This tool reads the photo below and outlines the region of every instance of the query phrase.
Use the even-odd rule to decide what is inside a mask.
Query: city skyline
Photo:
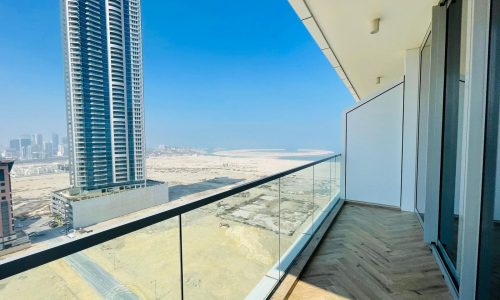
[[[68,140],[66,136],[60,138],[58,133],[53,133],[48,136],[40,133],[34,133],[30,134],[22,134],[18,136],[10,137],[8,141],[5,145],[0,144],[0,157],[8,159],[25,160],[37,160],[50,159],[56,157],[67,157],[68,151]]]
[[[241,3],[214,2],[209,5],[201,2],[189,8],[181,1],[155,2],[146,1],[142,4],[143,16],[144,72],[145,84],[146,146],[153,148],[161,144],[202,148],[324,148],[338,151],[340,146],[335,135],[325,140],[324,131],[340,132],[340,122],[330,122],[332,117],[353,103],[352,97],[332,70],[305,29],[296,22],[296,16],[287,3],[259,1],[247,8]],[[0,84],[4,93],[0,105],[12,103],[11,114],[5,118],[14,125],[9,131],[0,131],[0,141],[5,144],[10,136],[35,131],[47,134],[57,131],[60,135],[64,132],[66,113],[64,107],[64,82],[60,25],[60,1],[45,0],[35,1],[20,0],[13,4],[0,3],[0,35],[6,42],[0,51]],[[233,13],[242,9],[251,9],[243,18]],[[169,20],[174,26],[165,26],[165,20]],[[31,89],[23,88],[28,82]]]

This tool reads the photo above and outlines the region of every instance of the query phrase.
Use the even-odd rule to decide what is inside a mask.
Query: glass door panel
[[[500,94],[500,68],[496,68],[500,62],[500,1],[494,0],[491,3],[491,21],[488,84],[486,116],[485,152],[484,150],[482,203],[481,224],[479,258],[477,299],[500,299],[500,186],[500,157],[499,136]]]
[[[465,77],[465,61],[466,49],[465,45],[466,33],[466,12],[467,0],[455,0],[450,3],[447,13],[446,63],[445,70],[445,91],[443,107],[443,120],[440,189],[439,240],[439,248],[446,264],[457,282],[459,281],[457,267],[459,226],[460,220],[460,176],[463,117],[463,108]]]
[[[416,209],[422,220],[424,220],[426,196],[425,193],[425,180],[426,176],[424,167],[427,163],[427,147],[428,117],[429,98],[430,86],[430,74],[431,52],[431,34],[429,34],[420,53],[420,72],[418,118],[418,127],[417,172],[416,176],[417,180],[416,201]]]

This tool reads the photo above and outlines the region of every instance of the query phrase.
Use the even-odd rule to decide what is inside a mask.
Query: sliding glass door
[[[431,45],[431,33],[429,33],[420,52],[420,65],[419,88],[418,116],[417,151],[417,169],[416,176],[417,182],[415,207],[417,212],[423,221],[425,216],[425,203],[426,199],[425,186],[427,155],[428,114],[429,106],[430,84]]]
[[[467,0],[455,0],[450,3],[447,12],[446,47],[445,74],[445,87],[444,91],[441,154],[440,199],[439,216],[438,248],[449,270],[456,282],[459,282],[457,266],[459,265],[459,229],[461,221],[460,196],[462,131],[464,119],[463,115],[465,76],[465,72],[467,8]]]
[[[486,111],[485,144],[483,170],[483,180],[481,226],[479,251],[478,286],[477,291],[478,299],[500,299],[500,149],[499,144],[500,87],[500,0],[491,0],[491,19],[488,81],[487,102]]]

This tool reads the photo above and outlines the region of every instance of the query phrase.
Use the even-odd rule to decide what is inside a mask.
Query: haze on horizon
[[[147,147],[153,147],[160,144],[208,148],[268,148],[293,149],[304,148],[340,150],[341,113],[347,107],[355,103],[287,2],[258,0],[251,3],[218,1],[195,1],[188,3],[178,0],[174,1],[142,1],[146,127]],[[6,125],[0,132],[0,145],[7,145],[9,139],[23,134],[42,133],[47,140],[52,132],[66,136],[63,59],[61,41],[59,0],[26,0],[10,1],[0,0],[0,106],[4,112],[2,118]]]

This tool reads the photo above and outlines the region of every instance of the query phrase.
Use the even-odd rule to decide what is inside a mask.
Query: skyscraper
[[[70,178],[72,186],[88,190],[126,185],[146,185],[145,164],[144,119],[143,104],[141,15],[140,10],[140,0],[62,0],[62,25],[65,60],[68,137],[71,173]]]

